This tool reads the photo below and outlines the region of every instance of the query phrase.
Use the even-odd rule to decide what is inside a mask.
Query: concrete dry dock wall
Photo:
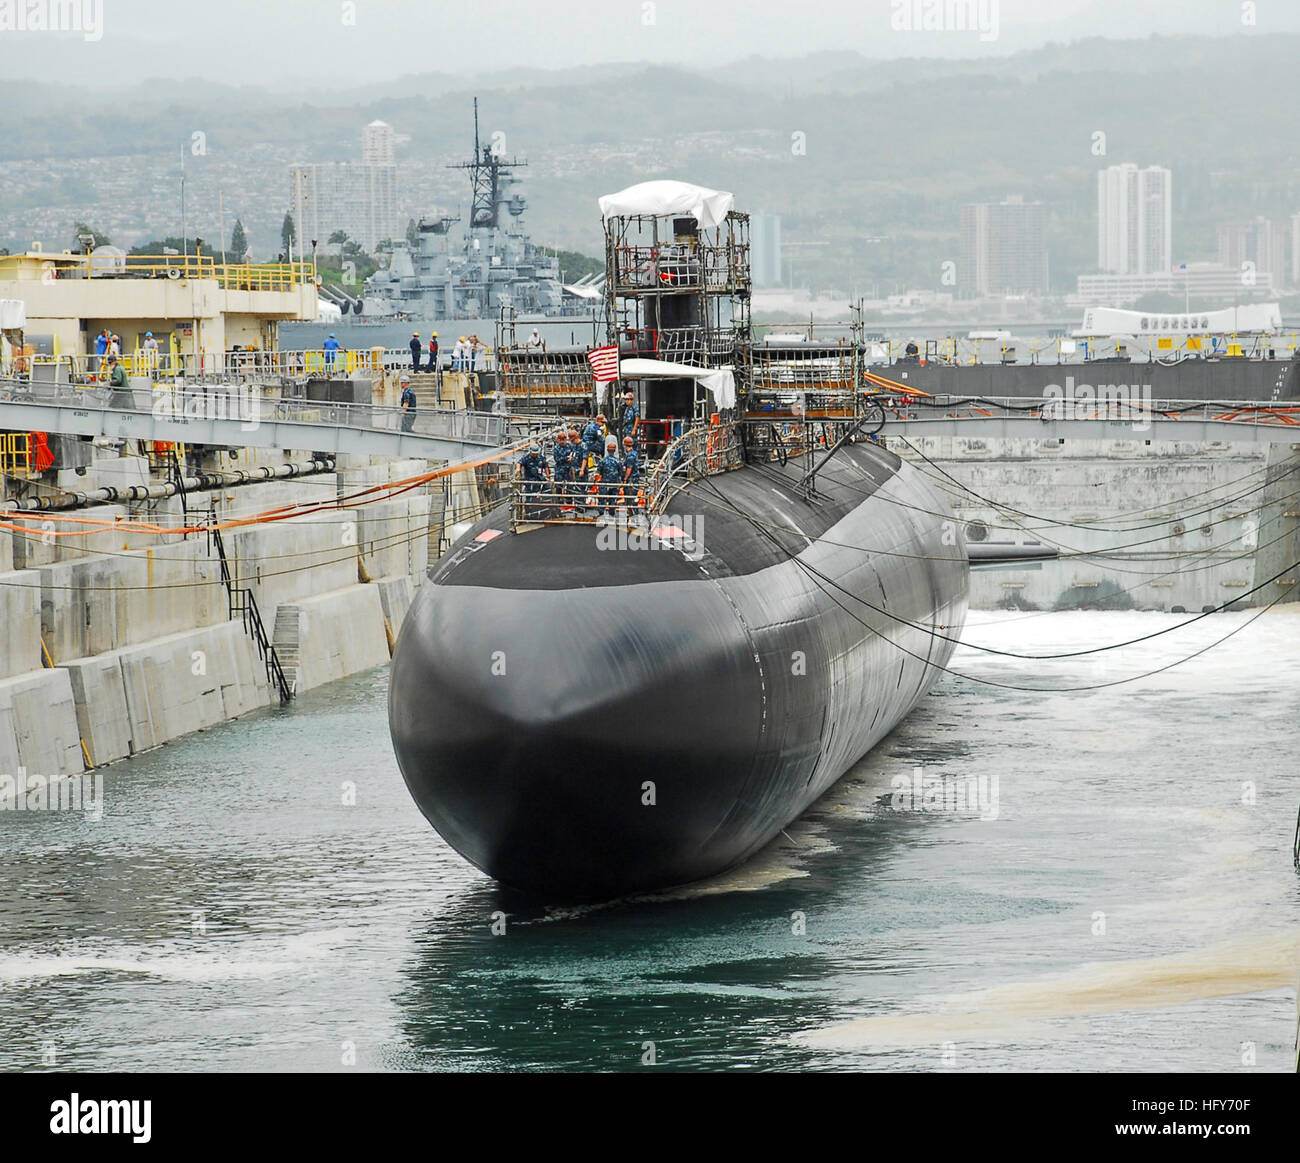
[[[21,767],[30,774],[57,775],[80,772],[84,768],[72,687],[68,672],[59,668],[33,671],[0,680],[0,773],[15,775]]]
[[[0,649],[0,773],[19,768],[48,776],[80,772],[86,755],[96,765],[121,759],[278,701],[258,651],[241,618],[231,621],[217,553],[207,535],[159,535],[109,526],[85,537],[51,538],[40,524],[31,534],[0,534],[0,565],[18,567],[0,570],[0,612],[9,630]],[[250,589],[291,681],[303,691],[384,663],[427,565],[431,489],[421,488],[372,505],[307,515],[281,522],[228,529],[223,537],[234,587]],[[204,518],[212,504],[223,520],[287,506],[334,501],[340,492],[422,474],[430,466],[416,460],[370,467],[345,464],[345,472],[188,494],[184,500],[191,519]],[[143,505],[98,506],[81,513],[100,519],[141,518],[166,526],[180,523],[182,499],[174,497]],[[110,468],[127,477],[141,473],[143,460],[122,456]],[[54,669],[43,666],[42,637]]]
[[[144,751],[186,734],[224,722],[271,703],[276,697],[254,646],[239,621],[225,623],[173,635],[148,643],[60,664],[70,677],[79,730],[95,765]]]
[[[284,604],[278,610],[275,626],[278,651],[279,641],[296,650],[295,685],[300,692],[382,664],[389,658],[380,591],[377,585],[354,585],[347,588]]]
[[[0,616],[4,631],[0,638],[0,678],[10,677],[41,667],[40,614],[41,593],[39,579],[27,571],[10,571],[0,574]]]
[[[210,557],[205,538],[196,537],[189,540],[110,556],[94,556],[42,566],[37,571],[41,586],[40,630],[52,658],[58,661],[103,653],[224,620],[227,615],[227,602],[217,562]]]
[[[913,439],[911,443],[961,484],[940,481],[970,540],[1041,541],[1062,547],[1063,557],[1036,567],[972,571],[972,608],[1125,608],[1198,611],[1233,601],[1300,558],[1300,444],[1252,445],[1151,442],[1136,433],[1132,441],[987,440],[950,437]],[[1283,578],[1243,601],[1255,605],[1300,598],[1300,587]],[[899,443],[890,446],[933,476],[939,473]]]

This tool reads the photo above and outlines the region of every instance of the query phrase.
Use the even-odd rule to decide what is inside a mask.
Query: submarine
[[[515,485],[511,494],[469,528],[430,569],[394,645],[389,694],[389,730],[401,773],[421,813],[457,852],[506,887],[554,900],[608,899],[686,884],[742,863],[781,832],[914,709],[942,673],[965,622],[971,563],[960,524],[931,480],[866,431],[872,410],[853,351],[836,368],[763,365],[754,358],[748,320],[747,216],[734,211],[731,195],[675,182],[649,182],[600,200],[607,241],[609,336],[618,353],[617,380],[596,381],[586,401],[522,396],[559,428],[576,412],[634,392],[647,471],[612,517],[586,484]]]

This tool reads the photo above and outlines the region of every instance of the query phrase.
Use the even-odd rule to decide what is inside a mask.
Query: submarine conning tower
[[[749,215],[736,211],[732,194],[674,181],[651,181],[600,198],[606,260],[605,317],[608,344],[618,346],[621,379],[629,382],[640,403],[647,442],[666,444],[691,423],[734,410],[747,388],[751,346]]]

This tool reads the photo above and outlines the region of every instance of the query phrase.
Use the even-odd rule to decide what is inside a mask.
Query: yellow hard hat
[[[465,342],[465,337],[461,337],[460,336],[458,342]]]
[[[432,337],[437,337],[438,333],[435,331],[431,332]]]

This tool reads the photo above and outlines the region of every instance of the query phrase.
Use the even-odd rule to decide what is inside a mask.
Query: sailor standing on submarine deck
[[[638,436],[639,410],[635,403],[635,398],[633,392],[626,392],[620,418],[619,433],[625,440],[630,437],[636,442]]]
[[[553,453],[553,479],[555,483],[555,491],[561,502],[567,505],[571,491],[574,459],[577,449],[570,446],[567,433],[561,430],[557,435]]]
[[[597,464],[597,474],[600,482],[599,489],[599,507],[602,515],[615,515],[617,499],[622,477],[623,465],[618,453],[617,439],[611,436],[607,439],[604,454]]]
[[[541,492],[541,485],[550,475],[542,455],[540,445],[534,442],[518,462],[518,470],[523,482],[523,492],[525,499],[525,511],[528,516],[536,516],[536,506],[527,504],[527,498],[535,498]]]

